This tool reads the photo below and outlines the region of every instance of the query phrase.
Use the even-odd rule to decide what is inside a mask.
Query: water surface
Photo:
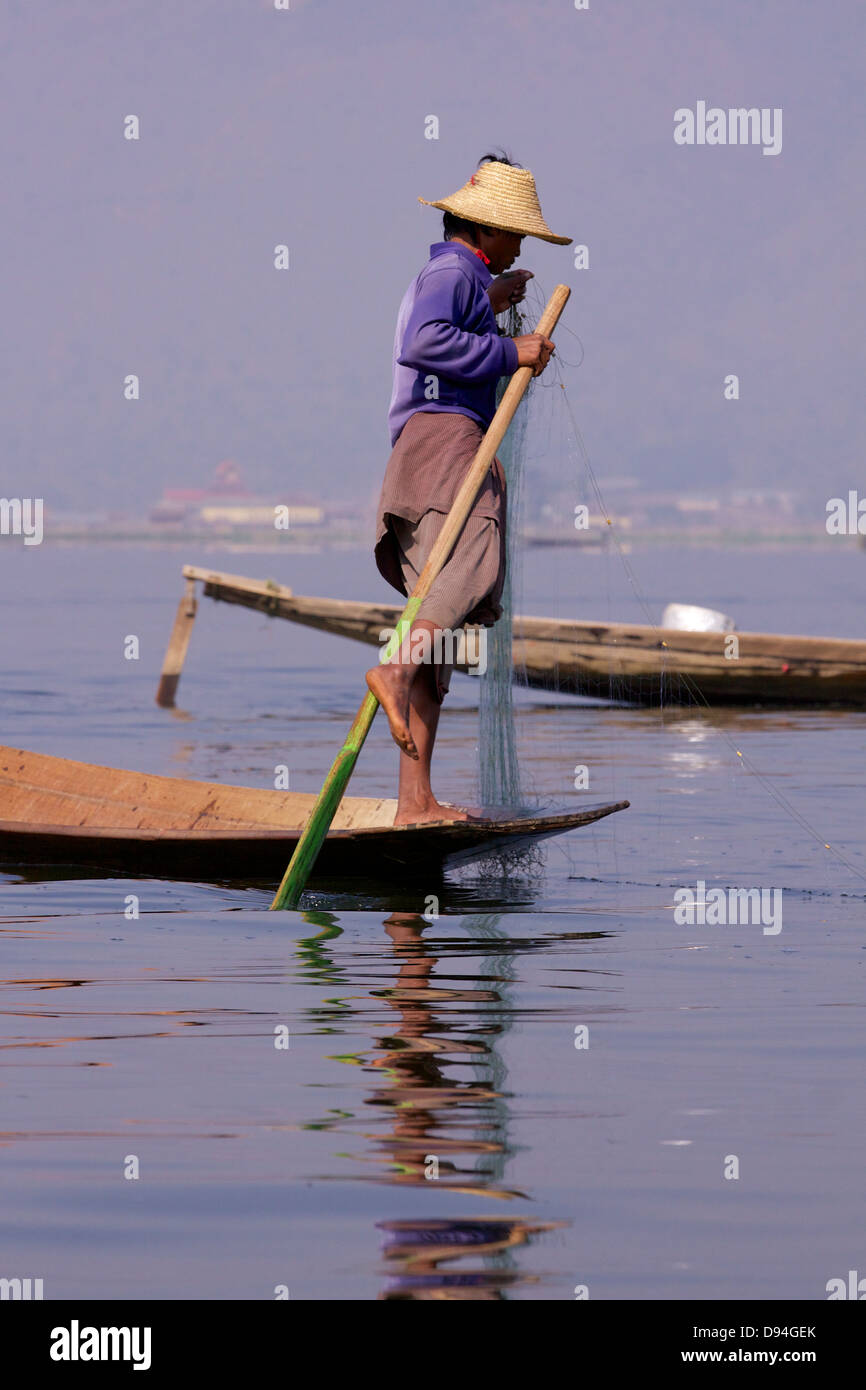
[[[284,1284],[293,1298],[572,1298],[580,1285],[594,1298],[823,1298],[826,1281],[862,1264],[864,880],[823,847],[828,842],[864,873],[862,777],[866,716],[852,712],[610,708],[522,691],[517,722],[527,793],[543,805],[629,798],[632,809],[528,854],[428,883],[317,883],[300,914],[267,914],[272,885],[99,879],[89,871],[6,871],[0,879],[3,976],[0,1036],[0,1275],[43,1277],[47,1297],[269,1298]],[[167,774],[272,787],[275,765],[288,765],[293,789],[315,791],[358,703],[365,648],[207,601],[197,619],[176,712],[159,711],[152,701],[185,561],[281,580],[300,592],[385,599],[366,554],[350,551],[287,556],[46,547],[37,554],[0,550],[6,661],[1,693],[5,742],[43,752]],[[726,609],[743,628],[860,636],[863,557],[856,552],[646,552],[630,556],[654,611],[675,598]],[[555,616],[641,618],[616,556],[543,552],[526,556],[523,610]],[[782,888],[784,928],[677,926],[672,894],[701,878],[712,884]],[[477,784],[477,689],[456,677],[439,744],[439,794],[471,801]],[[396,756],[383,724],[372,732],[352,786],[357,794],[392,795]],[[573,790],[576,764],[590,767],[589,792]],[[127,635],[140,637],[140,661],[123,660]],[[137,921],[123,915],[130,894],[140,901]],[[423,918],[432,892],[439,915]],[[723,1177],[734,1155],[740,1178]],[[123,1177],[135,1155],[140,1176]]]

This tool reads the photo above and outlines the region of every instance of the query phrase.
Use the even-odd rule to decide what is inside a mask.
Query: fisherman
[[[554,351],[553,341],[535,332],[511,338],[500,334],[495,316],[523,300],[531,271],[510,271],[526,234],[564,246],[572,239],[554,235],[543,219],[532,174],[504,157],[487,154],[467,183],[451,197],[425,204],[443,210],[443,240],[431,246],[429,260],[405,293],[397,320],[389,423],[392,448],[379,501],[375,560],[382,576],[403,595],[411,594],[495,412],[497,382],[525,365],[540,376]],[[447,639],[466,624],[490,627],[500,618],[505,574],[506,484],[501,463],[495,459],[461,534],[394,658],[367,671],[367,685],[381,704],[401,753],[396,824],[470,818],[466,810],[438,803],[431,788],[430,769],[440,710],[451,676]]]

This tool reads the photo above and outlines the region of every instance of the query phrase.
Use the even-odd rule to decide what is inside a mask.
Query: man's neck
[[[467,248],[481,260],[482,264],[489,268],[490,262],[488,257],[476,245],[462,237],[456,236],[449,239]]]
[[[478,249],[473,243],[460,236],[455,236],[449,239],[468,248],[475,253]]]

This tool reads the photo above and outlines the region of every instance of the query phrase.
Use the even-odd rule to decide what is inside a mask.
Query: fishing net
[[[520,551],[519,539],[522,526],[522,498],[529,404],[532,388],[531,384],[520,404],[498,453],[507,481],[506,551],[507,567],[502,600],[502,616],[492,628],[486,630],[487,657],[486,670],[480,678],[479,721],[479,788],[481,805],[486,810],[519,808],[524,804],[518,756],[514,714],[513,621],[515,596],[520,594],[518,567]],[[522,315],[513,305],[499,321],[507,335],[513,337],[525,332]],[[508,383],[506,378],[501,378],[497,395],[497,406]]]
[[[546,480],[553,493],[537,517],[540,543],[554,547],[544,568],[545,610],[560,608],[563,619],[591,618],[641,627],[653,634],[643,675],[622,657],[631,651],[625,638],[611,638],[606,661],[570,662],[563,672],[553,663],[543,684],[550,696],[566,693],[571,712],[563,716],[562,772],[572,757],[593,768],[593,792],[619,800],[617,750],[610,747],[609,730],[622,728],[615,717],[605,722],[588,714],[598,700],[643,707],[645,718],[631,717],[638,727],[672,728],[694,745],[713,732],[731,753],[731,776],[739,764],[803,831],[861,877],[860,872],[837,847],[828,845],[821,834],[743,752],[726,726],[728,715],[716,711],[701,690],[700,676],[683,669],[678,652],[667,650],[657,613],[632,564],[628,522],[610,514],[572,407],[562,368],[579,369],[583,360],[583,345],[567,325],[559,324],[567,351],[578,345],[578,361],[569,361],[561,350],[524,398],[499,451],[508,484],[507,571],[501,620],[487,632],[487,671],[481,679],[478,747],[480,799],[486,809],[515,810],[528,805],[517,756],[513,683],[526,684],[526,668],[514,667],[512,653],[514,611],[521,608],[521,574],[525,468],[531,462],[533,474],[533,518]],[[595,535],[580,544],[596,573],[579,576],[574,566],[575,540],[563,523],[576,504],[591,517]],[[705,759],[707,754],[679,745],[668,758],[681,778]],[[511,899],[524,871],[521,863],[506,863],[501,855],[498,862],[485,861],[486,871],[503,874]],[[528,316],[536,322],[545,301],[537,279],[527,293]],[[521,314],[513,309],[499,319],[505,333],[515,337],[526,331]],[[670,570],[661,566],[661,583],[670,584]],[[553,466],[548,471],[538,467],[546,453]],[[676,575],[690,575],[692,567],[682,563]],[[654,555],[643,563],[652,572]]]
[[[487,812],[526,810],[533,799],[521,778],[514,693],[515,684],[525,684],[525,673],[515,666],[513,651],[514,613],[520,610],[522,594],[522,535],[525,518],[524,478],[530,458],[534,467],[548,457],[547,483],[574,495],[572,502],[558,506],[563,515],[578,501],[589,503],[595,516],[608,514],[569,405],[564,401],[562,367],[580,367],[582,344],[578,362],[568,362],[561,352],[546,373],[529,385],[498,453],[506,476],[508,493],[506,532],[507,569],[502,601],[502,617],[486,634],[486,672],[480,679],[478,750],[479,802]],[[563,687],[570,696],[633,703],[637,691],[638,701],[663,713],[671,706],[694,707],[694,693],[676,672],[666,673],[663,662],[661,678],[621,678],[613,669],[584,680],[577,689],[570,672]],[[622,565],[633,596],[640,601],[643,622],[653,622],[622,545],[605,535],[599,558],[605,567]],[[504,332],[515,337],[529,330],[521,312],[514,306],[498,320]],[[528,318],[538,318],[545,299],[536,285],[528,293]],[[495,855],[485,869],[515,874],[515,865],[495,863]],[[575,617],[576,595],[565,600],[561,617]],[[550,672],[550,692],[559,690],[558,671]],[[551,574],[558,571],[556,552],[551,552]],[[609,571],[607,609],[614,585]],[[606,614],[610,621],[622,616],[618,609]],[[498,400],[508,383],[504,378],[500,383]],[[563,332],[579,342],[563,324]],[[555,589],[569,590],[557,583]]]

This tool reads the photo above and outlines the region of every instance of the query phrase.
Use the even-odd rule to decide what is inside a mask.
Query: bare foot
[[[398,665],[385,665],[374,666],[366,674],[366,682],[370,691],[380,703],[387,717],[392,736],[400,749],[413,759],[419,759],[418,751],[409,729],[409,680]]]
[[[449,821],[474,821],[482,818],[474,816],[466,809],[445,804],[433,800],[422,807],[407,806],[406,808],[398,808],[393,825],[416,824]]]

